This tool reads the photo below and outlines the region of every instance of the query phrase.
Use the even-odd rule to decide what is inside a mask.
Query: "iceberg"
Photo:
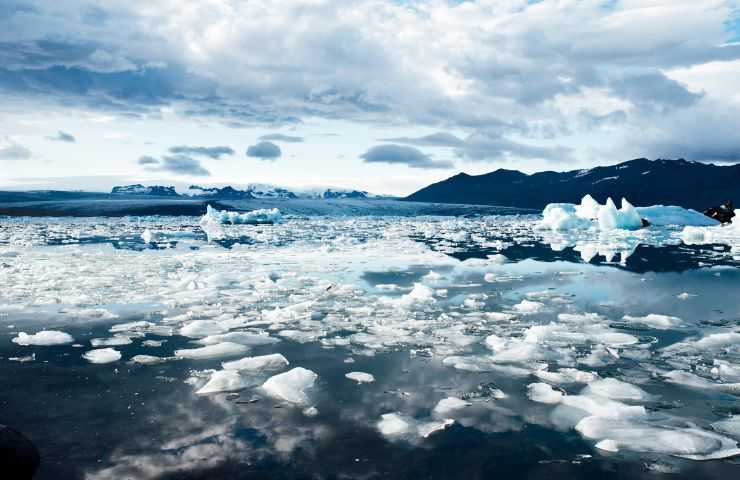
[[[554,231],[563,231],[596,228],[603,230],[612,230],[616,229],[629,230],[642,228],[642,219],[647,220],[650,225],[659,226],[677,225],[682,226],[710,226],[720,224],[715,220],[710,218],[697,211],[676,206],[667,206],[659,205],[644,207],[635,207],[626,199],[622,197],[621,208],[617,208],[613,200],[609,197],[604,205],[600,205],[589,195],[585,195],[579,205],[567,203],[556,203],[548,204],[543,211],[543,218],[540,224],[540,228],[548,228]]]
[[[211,221],[215,221],[221,224],[249,224],[253,225],[262,224],[275,224],[282,222],[282,214],[277,208],[267,209],[259,209],[244,213],[235,212],[235,211],[218,210],[208,205],[206,213],[202,220]]]
[[[17,337],[13,338],[11,342],[24,346],[49,346],[73,343],[74,341],[73,337],[66,333],[60,331],[47,330],[29,335],[24,332],[20,332]]]
[[[318,376],[315,372],[301,367],[298,367],[283,373],[274,376],[268,379],[261,387],[270,395],[288,402],[298,404],[307,404],[309,401],[308,397],[304,391],[313,385]]]

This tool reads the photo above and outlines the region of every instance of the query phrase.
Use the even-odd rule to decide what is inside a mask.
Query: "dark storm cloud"
[[[304,140],[304,138],[299,136],[294,136],[286,135],[278,133],[271,134],[267,134],[259,137],[259,140],[268,141],[280,141],[290,143],[302,143]]]
[[[246,156],[265,160],[274,161],[282,155],[282,152],[279,146],[269,141],[262,141],[254,145],[249,146],[246,152]]]
[[[235,153],[233,149],[227,146],[204,147],[200,146],[174,146],[169,148],[169,152],[175,154],[207,157],[213,159],[219,159],[223,156],[229,156]]]
[[[75,137],[70,134],[60,130],[56,135],[52,136],[48,136],[46,137],[48,140],[55,141],[71,143],[75,143],[76,141]]]
[[[405,165],[411,168],[426,169],[444,169],[453,168],[454,164],[448,160],[434,160],[428,155],[413,147],[393,144],[385,144],[372,147],[359,157],[366,163],[375,163],[398,164]]]

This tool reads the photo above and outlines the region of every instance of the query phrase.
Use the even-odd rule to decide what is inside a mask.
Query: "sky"
[[[235,185],[268,183],[291,187],[336,186],[402,196],[458,173],[482,174],[500,168],[526,171],[569,170],[616,163],[633,158],[679,158],[719,164],[740,163],[740,0],[351,0],[172,0],[162,1],[76,0],[30,1],[0,0],[0,189],[54,188],[105,191],[117,184]]]

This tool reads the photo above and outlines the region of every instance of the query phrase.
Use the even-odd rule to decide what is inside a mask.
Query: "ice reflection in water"
[[[581,231],[570,236],[539,230],[532,216],[464,219],[397,218],[291,219],[277,226],[229,226],[223,243],[207,243],[195,219],[59,220],[47,223],[12,220],[0,226],[0,320],[6,326],[1,340],[3,421],[23,431],[39,445],[45,460],[40,478],[255,478],[298,478],[309,472],[318,476],[467,478],[484,475],[579,478],[596,475],[629,478],[669,471],[691,478],[730,475],[735,469],[740,371],[740,347],[737,255],[730,245],[685,246],[679,229],[663,228],[603,236]],[[303,405],[272,397],[259,386],[272,376],[298,366],[319,374]],[[238,391],[196,395],[224,362],[276,353],[284,355],[291,365],[240,370],[208,388]],[[20,332],[35,333],[42,330],[63,331],[75,337],[75,345],[23,346],[10,341]],[[121,361],[91,365],[81,355],[91,349],[95,346],[120,351]],[[376,381],[362,384],[345,377],[348,372],[370,372]],[[690,459],[718,457],[722,460],[700,463]],[[146,229],[157,234],[145,241],[140,236]],[[196,355],[174,353],[207,347]]]

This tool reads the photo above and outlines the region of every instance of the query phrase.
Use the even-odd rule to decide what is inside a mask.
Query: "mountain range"
[[[338,188],[322,188],[291,189],[267,184],[249,184],[242,191],[231,186],[219,187],[208,187],[197,185],[190,185],[185,192],[179,194],[173,186],[146,186],[139,184],[116,186],[110,191],[112,195],[154,196],[161,197],[180,197],[202,199],[230,200],[267,199],[277,199],[281,198],[290,199],[344,199],[348,198],[359,199],[381,198],[381,196],[358,190]]]
[[[618,202],[623,196],[636,205],[675,205],[699,210],[731,200],[740,205],[740,164],[721,166],[680,159],[675,160],[639,158],[614,165],[562,172],[548,171],[528,174],[515,170],[500,169],[483,175],[470,175],[462,173],[425,187],[404,199],[409,201],[490,205],[541,209],[549,203],[560,202],[578,203],[584,195],[589,194],[602,203],[610,196]]]

